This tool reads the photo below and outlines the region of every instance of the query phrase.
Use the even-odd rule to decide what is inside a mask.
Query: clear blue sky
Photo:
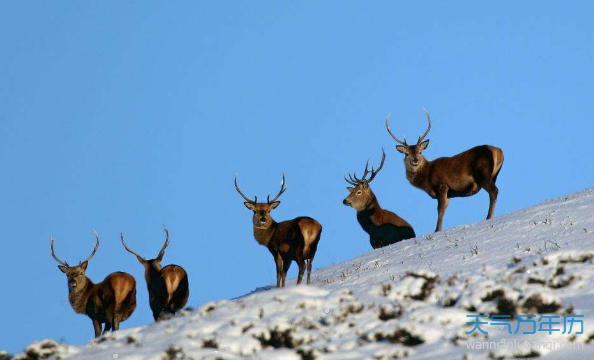
[[[162,223],[168,224],[172,240],[164,262],[181,264],[189,271],[191,292],[189,305],[238,296],[275,280],[274,264],[267,250],[252,238],[251,215],[232,187],[236,171],[246,194],[277,192],[281,171],[285,171],[288,189],[273,215],[278,221],[305,214],[320,220],[324,229],[314,268],[349,259],[370,250],[368,238],[356,222],[354,210],[340,203],[347,193],[343,174],[361,170],[368,158],[377,164],[383,145],[387,153],[386,166],[371,185],[383,206],[406,218],[421,236],[434,230],[437,203],[405,180],[403,160],[384,128],[383,119],[391,111],[395,133],[414,138],[426,128],[423,106],[431,112],[434,121],[426,156],[430,159],[457,153],[478,144],[494,144],[504,149],[506,160],[498,181],[500,195],[496,215],[533,205],[546,199],[594,185],[592,154],[594,74],[594,5],[590,2],[516,1],[494,4],[467,2],[312,2],[111,2],[105,3],[4,1],[0,6],[0,127],[2,264],[0,306],[0,348],[16,352],[32,340],[49,337],[81,344],[93,338],[91,321],[74,313],[68,302],[66,280],[50,255],[50,236],[55,236],[58,255],[73,263],[91,253],[94,227],[104,240],[86,273],[97,282],[116,269],[132,273],[138,280],[138,308],[123,328],[152,323],[141,265],[120,246],[119,233],[124,231],[131,246],[147,256],[156,255],[163,241]],[[452,200],[445,217],[446,228],[483,220],[488,208],[488,195],[483,192],[472,198]]]

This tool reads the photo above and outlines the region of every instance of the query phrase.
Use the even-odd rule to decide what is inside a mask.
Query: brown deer
[[[371,171],[368,170],[369,160],[367,163],[362,177],[358,178],[355,173],[347,179],[345,175],[345,180],[355,187],[346,187],[350,194],[343,200],[343,204],[354,208],[357,212],[357,219],[363,230],[369,234],[371,246],[376,249],[407,239],[416,237],[414,230],[410,224],[396,214],[390,211],[382,209],[374,193],[369,185],[383,167],[385,161],[386,155],[382,147],[382,158],[380,164],[376,171],[372,166]],[[370,178],[366,178],[370,173]]]
[[[285,287],[286,276],[292,261],[296,261],[299,267],[297,284],[301,283],[307,265],[307,284],[311,283],[311,275],[312,263],[316,253],[322,230],[322,226],[313,218],[304,216],[278,223],[271,217],[270,212],[280,204],[279,198],[285,191],[285,177],[283,172],[280,192],[271,200],[269,194],[266,203],[257,203],[257,196],[253,201],[245,195],[239,188],[237,182],[237,175],[235,179],[235,188],[245,201],[244,204],[248,209],[253,211],[253,231],[254,237],[259,244],[268,248],[276,263],[277,281],[276,287]]]
[[[483,187],[488,193],[490,202],[487,219],[492,219],[498,195],[498,189],[495,184],[504,160],[504,156],[502,150],[496,147],[488,145],[478,146],[451,157],[442,157],[429,162],[422,154],[429,144],[429,140],[424,140],[431,128],[431,115],[425,110],[428,122],[428,127],[424,134],[419,137],[415,145],[408,145],[405,139],[401,140],[393,134],[389,126],[390,114],[386,119],[386,126],[387,130],[394,140],[400,144],[396,146],[397,150],[405,155],[404,161],[406,169],[406,177],[412,185],[424,191],[432,198],[438,200],[438,219],[435,232],[441,231],[444,213],[449,203],[450,198],[471,196],[475,194]]]
[[[173,315],[185,306],[188,300],[189,294],[188,276],[185,270],[181,267],[173,264],[162,267],[161,262],[165,254],[165,250],[168,246],[170,242],[169,230],[164,226],[166,237],[164,244],[156,258],[148,260],[133,250],[125,243],[123,233],[121,235],[121,241],[126,250],[136,256],[138,260],[145,270],[145,278],[149,295],[149,302],[155,321],[161,320]]]
[[[69,302],[76,313],[87,315],[92,321],[96,338],[102,335],[102,324],[105,324],[103,334],[110,330],[115,331],[119,329],[120,323],[129,318],[136,308],[136,281],[131,275],[124,272],[115,272],[108,275],[101,283],[95,284],[85,275],[89,260],[95,255],[100,243],[99,236],[95,231],[96,243],[90,256],[76,266],[71,266],[56,256],[54,248],[54,239],[51,237],[51,255],[61,265],[57,266],[68,278]]]

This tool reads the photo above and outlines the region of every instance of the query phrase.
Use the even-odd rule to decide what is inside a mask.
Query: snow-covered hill
[[[594,187],[581,192],[546,202],[535,207],[502,216],[490,221],[461,226],[441,233],[405,241],[386,248],[369,252],[356,259],[316,271],[313,276],[314,286],[294,286],[293,281],[286,289],[262,291],[237,299],[205,304],[173,319],[139,328],[127,329],[78,347],[47,341],[35,342],[14,359],[36,359],[35,353],[52,358],[93,360],[118,359],[208,359],[335,360],[358,359],[503,359],[541,356],[552,359],[594,359]],[[473,328],[467,315],[495,315],[536,314],[536,329],[542,324],[538,320],[541,313],[561,316],[557,333],[538,331],[532,335],[521,333],[531,330],[532,324],[522,323],[518,334],[510,334],[506,325],[480,325],[487,335],[477,331],[466,335]],[[562,334],[565,314],[584,315],[582,335],[577,323],[571,333]],[[491,349],[476,349],[485,345],[483,341],[492,342]],[[510,327],[513,333],[519,322],[513,321]]]

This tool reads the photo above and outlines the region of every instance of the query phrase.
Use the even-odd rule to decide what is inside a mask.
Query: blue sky
[[[368,238],[356,222],[354,210],[341,205],[347,193],[343,174],[362,170],[367,159],[378,163],[383,145],[387,153],[386,166],[371,185],[383,206],[407,219],[421,236],[434,230],[437,203],[405,180],[403,160],[382,124],[387,113],[392,112],[392,127],[397,134],[415,138],[426,128],[423,106],[434,116],[427,158],[451,155],[482,143],[501,147],[507,157],[498,181],[500,193],[496,216],[594,185],[591,153],[594,40],[591,2],[501,2],[497,5],[472,2],[335,2],[137,2],[67,3],[10,1],[0,4],[0,133],[1,189],[0,228],[3,237],[0,309],[0,349],[16,352],[33,340],[50,337],[75,343],[86,343],[94,335],[89,318],[75,314],[68,303],[66,280],[50,255],[50,236],[55,236],[58,255],[72,263],[90,254],[95,228],[103,241],[86,274],[97,282],[115,270],[127,271],[138,279],[138,309],[122,328],[152,323],[141,266],[118,242],[122,230],[131,246],[149,258],[157,254],[163,240],[162,223],[169,227],[172,241],[164,261],[184,266],[190,275],[190,305],[237,296],[275,281],[274,264],[267,250],[252,238],[251,215],[232,185],[237,172],[244,192],[261,196],[278,190],[281,171],[285,171],[288,188],[273,215],[277,221],[305,214],[320,220],[324,229],[314,268],[346,260],[370,250]],[[488,195],[482,192],[471,198],[453,200],[446,213],[444,228],[484,220],[488,206]]]

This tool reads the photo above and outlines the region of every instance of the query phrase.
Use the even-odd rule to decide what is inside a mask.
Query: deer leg
[[[276,266],[277,276],[277,282],[276,287],[279,288],[281,287],[282,276],[283,268],[283,262],[282,257],[278,254],[276,254],[275,257]]]
[[[153,310],[152,312],[154,320],[156,321],[160,320],[159,319],[160,314],[159,311]]]
[[[301,259],[298,259],[297,261],[299,268],[299,272],[297,281],[297,285],[301,284],[303,279],[303,276],[305,272],[306,267],[306,263],[305,260]]]
[[[94,328],[95,338],[96,338],[100,337],[102,332],[101,329],[101,324],[98,320],[92,319],[93,326]]]
[[[103,330],[103,334],[107,334],[106,333],[111,330],[111,324],[108,322],[106,322]]]
[[[490,203],[488,212],[487,219],[491,219],[493,216],[497,200],[498,194],[498,189],[496,185],[491,181],[489,181],[484,184],[483,183],[483,188],[488,192],[489,196]]]
[[[443,185],[439,187],[438,201],[438,219],[435,232],[438,232],[442,230],[443,217],[446,209],[449,203],[449,199],[447,195],[448,193],[448,187],[445,185]]]
[[[307,259],[307,284],[310,285],[311,281],[311,275],[312,263],[313,259],[309,259],[308,261]]]
[[[282,287],[285,287],[286,277],[292,261],[290,260],[285,260],[283,264],[282,283]]]
[[[119,320],[118,315],[116,315],[113,317],[112,324],[112,331],[116,331],[119,330]]]

